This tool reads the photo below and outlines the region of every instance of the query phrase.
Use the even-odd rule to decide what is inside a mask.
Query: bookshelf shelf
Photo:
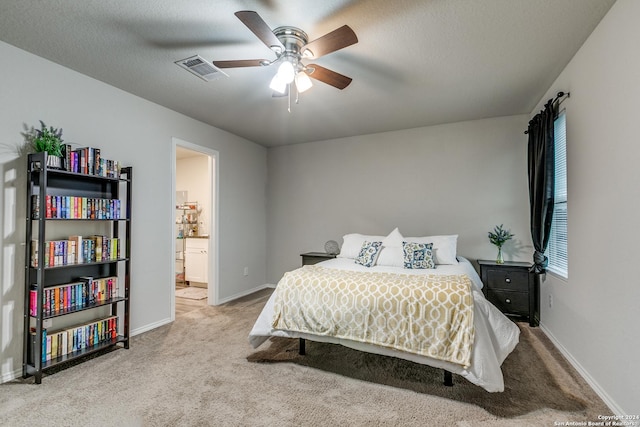
[[[187,276],[186,260],[188,251],[187,246],[187,238],[197,236],[199,227],[199,217],[201,209],[197,201],[181,203],[176,206],[176,238],[178,242],[176,248],[177,249],[175,261],[180,264],[180,268],[176,267],[176,271],[180,271],[176,278],[176,283],[183,283],[189,286],[189,280]]]
[[[76,263],[70,264],[50,266],[45,266],[44,269],[47,270],[57,269],[72,268],[86,266],[98,265],[111,264],[119,262],[125,262],[129,261],[129,258],[121,258],[114,260],[110,260],[91,262]],[[36,267],[29,266],[30,269],[36,271],[39,269]]]
[[[80,218],[44,218],[45,221],[64,222],[78,221],[93,222],[95,221],[100,222],[107,222],[116,221],[127,222],[130,220],[128,219],[123,219],[125,218],[117,219],[100,219]],[[33,221],[37,221],[37,219],[33,219]]]
[[[102,351],[121,343],[126,343],[129,339],[124,336],[120,335],[116,337],[84,349],[75,351],[62,356],[57,357],[42,363],[42,368],[45,369],[49,368],[84,357],[88,355]],[[36,376],[38,372],[33,365],[28,365],[27,370],[28,375],[32,376]]]
[[[67,309],[62,309],[52,313],[48,314],[43,314],[43,319],[51,319],[57,317],[80,312],[117,303],[122,302],[128,299],[123,297],[119,297],[117,298],[113,298],[109,300],[102,302],[96,303],[92,303],[84,307],[79,308]]]
[[[78,150],[77,156],[84,164],[81,174],[68,158],[62,163],[73,170],[52,169],[47,166],[47,153],[29,154],[27,161],[27,197],[23,367],[23,378],[34,376],[36,385],[41,383],[43,374],[47,369],[71,361],[82,362],[83,357],[104,350],[129,347],[130,337],[131,203],[132,167],[118,167],[116,162],[100,159],[99,149],[86,148]],[[84,236],[77,235],[69,236],[69,229]]]

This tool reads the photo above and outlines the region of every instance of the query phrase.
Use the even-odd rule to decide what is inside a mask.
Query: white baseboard
[[[22,368],[21,368],[14,370],[14,371],[3,374],[0,378],[0,384],[2,384],[13,380],[19,378],[22,374]]]
[[[629,415],[624,413],[624,412],[598,383],[588,372],[558,340],[544,324],[540,323],[539,327],[568,361],[599,396],[614,414],[619,415]]]
[[[172,323],[172,322],[171,318],[167,318],[150,324],[148,324],[130,331],[130,336],[135,336],[140,334],[157,328],[166,324]]]
[[[276,286],[274,285],[269,284],[265,284],[263,285],[257,286],[257,287],[231,296],[223,299],[219,300],[217,305],[224,304],[251,294],[264,289],[269,288],[273,288]]]

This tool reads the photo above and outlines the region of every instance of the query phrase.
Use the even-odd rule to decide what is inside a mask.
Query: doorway
[[[171,317],[174,321],[177,314],[207,305],[216,305],[218,297],[217,249],[218,245],[218,193],[217,188],[218,152],[173,137],[173,160],[172,177],[173,187],[172,220],[174,261],[172,267]]]

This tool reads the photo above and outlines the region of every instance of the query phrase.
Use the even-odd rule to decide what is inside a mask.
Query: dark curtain
[[[533,258],[534,264],[531,270],[536,273],[543,273],[547,267],[548,259],[544,254],[548,244],[554,207],[555,173],[554,124],[555,113],[553,100],[549,100],[542,111],[531,119],[528,129],[528,169],[530,204],[531,233],[535,251]]]

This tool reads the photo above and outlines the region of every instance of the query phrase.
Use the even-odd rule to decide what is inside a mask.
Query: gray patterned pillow
[[[358,256],[355,260],[355,263],[362,265],[366,267],[372,267],[375,263],[382,247],[382,242],[374,242],[364,241]]]
[[[404,262],[404,268],[409,269],[432,269],[436,267],[433,259],[432,243],[403,242]]]

